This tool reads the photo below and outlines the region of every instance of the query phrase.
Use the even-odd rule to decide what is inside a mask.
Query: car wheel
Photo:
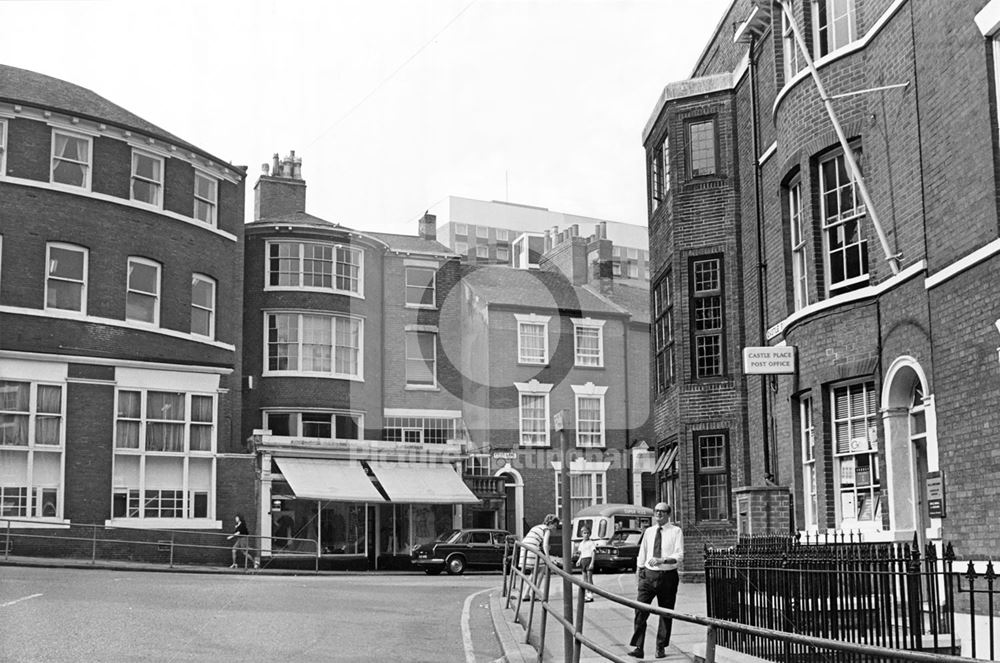
[[[460,575],[465,572],[466,564],[466,559],[461,555],[452,555],[446,562],[448,575]]]
[[[425,574],[430,575],[439,575],[443,570],[443,568],[438,566],[434,566],[432,567],[425,567],[424,570]]]

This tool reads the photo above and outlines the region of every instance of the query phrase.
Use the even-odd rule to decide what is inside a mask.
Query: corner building
[[[657,435],[663,443],[678,438],[677,471],[660,482],[679,497],[682,526],[699,534],[716,524],[744,531],[859,532],[865,540],[955,542],[963,559],[985,559],[997,545],[996,534],[986,522],[1000,477],[995,457],[997,419],[1000,270],[996,176],[998,153],[996,60],[1000,2],[912,2],[884,0],[752,2],[733,1],[688,80],[668,84],[643,133],[648,175],[655,339]],[[728,422],[715,413],[697,415],[686,396],[720,379],[697,372],[716,346],[710,335],[719,334],[723,375],[730,376],[734,390],[717,406],[734,408]],[[794,347],[795,373],[746,374],[740,354],[743,347]],[[686,228],[718,255],[721,279],[710,280],[684,257],[690,244]],[[702,445],[701,427],[727,433],[715,448]]]
[[[171,134],[82,87],[22,69],[0,65],[0,510],[13,532],[72,536],[71,528],[81,524],[115,527],[115,539],[149,540],[148,530],[184,530],[216,537],[237,511],[249,512],[253,497],[236,488],[252,479],[253,467],[236,434],[240,431],[241,326],[244,170]],[[122,544],[116,555],[164,559],[154,547]],[[17,553],[29,554],[43,539],[22,538],[16,544]],[[91,549],[87,540],[78,551],[70,538],[58,543],[68,555]],[[209,554],[188,547],[180,556],[206,562]]]

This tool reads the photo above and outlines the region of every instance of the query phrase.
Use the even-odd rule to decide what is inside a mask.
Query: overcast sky
[[[644,173],[641,133],[665,84],[686,78],[731,0],[327,0],[98,1],[0,0],[0,61],[84,86],[168,131],[234,164],[248,166],[247,219],[252,217],[252,191],[262,163],[293,150],[302,158],[309,213],[357,229],[416,234],[416,218],[450,195],[515,202],[604,219],[645,224]]]

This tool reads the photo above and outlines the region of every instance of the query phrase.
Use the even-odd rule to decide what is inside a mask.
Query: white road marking
[[[39,593],[27,596],[0,604],[0,608],[8,607],[16,604],[20,602],[43,596],[44,595]]]
[[[475,663],[475,658],[470,627],[470,608],[472,600],[479,595],[492,591],[492,589],[485,589],[468,596],[465,601],[463,606],[461,620],[461,629],[466,658],[466,663]]]

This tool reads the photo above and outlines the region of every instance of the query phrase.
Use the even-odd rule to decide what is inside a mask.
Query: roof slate
[[[634,282],[614,281],[613,286],[607,294],[600,294],[599,288],[593,284],[583,286],[588,290],[598,296],[606,298],[631,315],[631,319],[635,322],[648,324],[651,320],[649,307],[650,293],[648,282],[642,281]]]
[[[525,309],[555,307],[569,309],[579,309],[582,313],[623,316],[621,309],[582,287],[574,286],[560,273],[541,270],[523,270],[505,266],[484,266],[470,269],[463,280],[474,292],[491,305],[519,306]]]

